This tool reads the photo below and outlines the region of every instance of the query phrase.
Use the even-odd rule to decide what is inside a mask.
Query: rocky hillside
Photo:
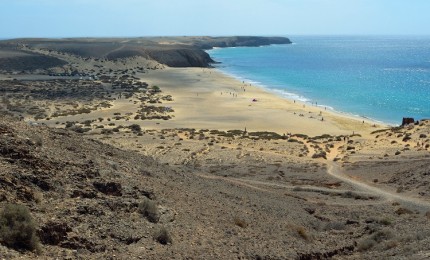
[[[264,46],[274,44],[290,44],[292,43],[288,38],[284,37],[267,37],[245,36],[236,36],[234,37],[202,37],[199,39],[195,39],[191,44],[197,47],[204,49],[211,49],[215,47],[221,47],[219,48],[230,47],[251,47]]]
[[[389,257],[397,259],[427,259],[429,245],[429,211],[416,211],[409,205],[389,200],[370,191],[358,191],[352,186],[328,175],[324,161],[307,158],[297,160],[302,154],[304,143],[296,141],[290,142],[272,134],[259,133],[259,138],[239,138],[244,135],[239,131],[196,131],[192,129],[132,132],[124,129],[114,135],[83,135],[63,129],[51,129],[42,125],[29,124],[6,116],[0,116],[0,255],[2,259],[137,259],[381,259]],[[369,166],[361,170],[375,174]],[[125,148],[118,149],[101,141]],[[145,156],[139,149],[154,157]]]
[[[155,190],[160,183],[156,176],[162,172],[168,176],[169,172],[150,158],[130,152],[122,151],[96,141],[83,138],[75,133],[62,130],[53,130],[41,125],[30,125],[2,115],[0,122],[0,210],[7,205],[24,205],[29,209],[34,220],[37,235],[40,241],[41,254],[49,258],[54,256],[69,259],[107,258],[116,254],[121,255],[127,245],[148,240],[145,244],[152,246],[161,243],[167,243],[167,235],[158,237],[158,230],[164,231],[164,223],[168,223],[173,217],[172,211],[167,208],[157,211],[156,199],[161,199]],[[35,257],[35,253],[25,251],[26,243],[16,243],[9,248],[0,245],[0,257],[8,259],[22,256],[26,258]],[[13,238],[0,225],[0,244],[7,245],[12,238],[21,242],[22,237]]]
[[[139,38],[112,38],[114,39],[100,38],[64,39],[19,39],[3,41],[0,42],[0,51],[21,50],[24,46],[27,51],[36,50],[36,51],[47,50],[50,52],[64,53],[84,58],[89,58],[113,60],[123,59],[135,57],[144,57],[172,67],[207,67],[214,62],[204,50],[216,47],[257,46],[276,44],[288,44],[292,42],[286,37],[260,37],[242,36],[240,37],[161,37]],[[27,69],[35,69],[25,67],[21,56],[8,57],[7,64],[22,64],[22,70]],[[54,57],[49,60],[45,60],[51,57],[46,56],[44,60],[40,60],[42,64],[52,63],[51,67],[62,65],[60,60],[54,64]],[[17,70],[16,66],[10,69]],[[37,58],[41,59],[40,54]]]
[[[67,64],[67,62],[63,60],[57,58],[25,51],[21,51],[12,46],[0,44],[0,71],[8,71],[12,70],[17,71],[31,71],[39,69],[45,69],[60,66]]]

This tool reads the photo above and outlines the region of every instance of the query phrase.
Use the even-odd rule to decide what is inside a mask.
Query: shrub
[[[93,121],[91,120],[87,120],[83,122],[83,126],[84,125],[88,127],[90,127]]]
[[[141,126],[137,124],[133,124],[128,127],[128,128],[132,130],[134,132],[141,132]]]
[[[333,221],[335,222],[330,222],[325,225],[324,230],[344,230],[345,228],[345,224],[341,222],[337,221]]]
[[[401,208],[399,208],[394,212],[399,215],[406,214],[413,214],[413,211],[409,210],[410,209],[399,207]]]
[[[311,240],[310,239],[310,237],[306,230],[303,226],[298,226],[300,227],[296,227],[297,234],[302,238],[307,241]]]
[[[154,235],[154,239],[161,244],[165,245],[173,242],[170,235],[165,227],[161,227],[159,230],[158,229]]]
[[[65,127],[65,128],[69,128],[75,125],[75,124],[76,123],[67,121]]]
[[[322,158],[327,159],[326,154],[326,152],[324,151],[319,151],[321,152],[316,152],[316,153],[312,155],[312,158],[316,159],[317,158]]]
[[[0,213],[0,242],[5,245],[12,248],[19,249],[33,250],[40,251],[39,239],[36,235],[36,229],[35,224],[33,220],[27,207],[22,205],[14,204],[7,204],[4,208]]]
[[[364,239],[360,241],[359,242],[357,246],[358,246],[358,250],[361,251],[365,251],[371,248],[376,245],[376,241],[372,240],[374,239],[366,238],[368,239]]]
[[[390,219],[386,218],[381,218],[383,219],[379,219],[378,222],[379,223],[383,225],[388,226],[392,224],[392,221]]]
[[[159,215],[158,210],[156,203],[152,200],[148,199],[146,199],[141,203],[140,203],[138,207],[138,211],[151,222],[153,223],[157,223],[159,219]]]
[[[152,87],[154,93],[155,92],[156,93],[161,92],[160,88],[159,87],[155,85],[155,86]]]
[[[242,228],[246,228],[248,225],[248,223],[244,220],[240,218],[236,217],[235,219],[234,217],[234,221],[235,225],[236,225]]]
[[[394,235],[392,231],[388,229],[384,229],[378,231],[374,233],[370,236],[359,241],[357,246],[359,251],[365,251],[384,241],[386,241],[394,237]]]
[[[107,134],[105,135],[111,134],[114,132],[110,129],[102,129],[101,132],[101,134]]]

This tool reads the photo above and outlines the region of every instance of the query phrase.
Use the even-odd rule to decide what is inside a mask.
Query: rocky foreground
[[[333,257],[340,259],[366,259],[390,256],[405,259],[424,259],[427,255],[429,237],[428,220],[429,214],[425,204],[420,208],[361,189],[328,175],[325,160],[313,159],[310,151],[305,152],[301,141],[289,142],[280,136],[266,135],[244,137],[243,133],[199,132],[188,130],[144,132],[122,131],[117,136],[124,136],[124,140],[114,139],[118,146],[132,147],[126,142],[134,143],[134,138],[141,138],[138,145],[153,156],[145,156],[142,152],[116,148],[68,130],[52,129],[42,125],[33,125],[8,117],[2,117],[0,125],[0,193],[1,205],[12,204],[25,205],[30,211],[40,245],[37,253],[20,246],[0,246],[0,255],[5,259],[42,257],[69,259],[138,259],[183,258],[226,259],[238,258],[249,259],[317,259]],[[421,157],[420,164],[428,174],[428,159]],[[409,171],[419,170],[417,164],[407,164]],[[373,167],[357,164],[365,172]],[[180,154],[190,154],[189,158]]]

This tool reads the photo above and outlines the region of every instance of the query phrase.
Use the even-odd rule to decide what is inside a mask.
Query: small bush
[[[110,129],[102,129],[101,132],[101,134],[107,134],[105,135],[112,134],[113,134],[113,131]]]
[[[158,86],[154,85],[152,88],[153,92],[157,93],[162,91],[160,89]]]
[[[172,242],[171,236],[170,235],[165,227],[161,227],[154,235],[154,239],[161,244],[165,245],[167,244],[171,244]]]
[[[159,216],[158,209],[156,204],[153,200],[147,199],[146,199],[141,203],[139,204],[138,209],[141,214],[151,222],[153,223],[157,223],[159,220]]]
[[[335,222],[330,222],[325,225],[324,230],[344,230],[345,228],[345,224],[341,222],[337,221],[333,221]]]
[[[358,246],[358,250],[361,251],[365,251],[371,248],[376,245],[376,241],[372,240],[374,239],[368,238],[366,239],[364,239],[360,241],[359,242],[357,246]]]
[[[235,219],[234,217],[234,221],[235,225],[236,225],[242,228],[246,228],[248,225],[248,223],[244,220],[240,218],[236,217]]]
[[[380,224],[387,226],[392,225],[392,221],[390,219],[386,218],[381,218],[383,219],[379,219],[378,222]]]
[[[310,239],[310,237],[305,228],[301,226],[300,226],[296,228],[297,234],[302,238],[307,241],[311,240]]]
[[[36,227],[34,222],[27,207],[22,205],[12,204],[7,204],[4,208],[0,213],[0,242],[5,245],[12,248],[17,249],[34,250],[39,251],[40,247],[38,238],[36,235]]]
[[[377,231],[370,236],[359,241],[358,245],[358,250],[361,251],[365,251],[372,248],[373,247],[377,244],[381,243],[381,242],[389,240],[394,237],[394,235],[392,231],[388,229],[385,229]]]
[[[324,151],[319,151],[321,152],[316,152],[316,153],[312,155],[312,158],[316,159],[317,158],[322,158],[327,159],[326,154],[326,152]]]
[[[133,132],[138,133],[142,131],[141,128],[141,126],[137,124],[133,124],[128,127],[128,128],[133,131]]]
[[[413,214],[413,211],[409,210],[410,209],[399,207],[401,208],[399,208],[394,212],[399,215],[406,214]]]

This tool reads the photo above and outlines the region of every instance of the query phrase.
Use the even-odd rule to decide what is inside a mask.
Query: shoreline
[[[301,48],[285,46],[278,49],[267,45],[265,49],[239,50],[217,50],[209,51],[211,58],[224,64],[214,66],[224,72],[241,80],[261,82],[262,87],[278,91],[283,97],[296,99],[296,96],[304,100],[333,107],[336,112],[356,117],[370,119],[376,123],[396,126],[400,125],[404,117],[413,118],[417,120],[424,120],[429,118],[429,112],[426,106],[425,75],[414,74],[411,79],[407,79],[406,71],[417,73],[425,68],[405,68],[412,60],[404,58],[397,64],[388,59],[380,64],[373,64],[368,45],[363,45],[339,39],[318,43],[318,39],[307,36],[302,38],[298,38],[293,41],[305,43]],[[330,50],[337,44],[341,44],[346,48],[362,48],[363,53],[370,53],[362,58],[374,66],[375,70],[358,62],[354,62],[355,57],[350,57],[351,61],[341,58],[342,62],[352,64],[344,69],[336,61],[335,56],[327,56],[327,61],[322,63],[321,57],[316,58],[321,50]],[[336,70],[325,71],[322,66],[327,62]],[[375,43],[377,47],[392,46],[384,41]],[[404,86],[412,85],[415,91],[407,91]],[[303,55],[307,51],[316,51],[310,55]],[[345,54],[345,50],[341,51],[335,53],[339,55]],[[260,68],[257,64],[265,64],[269,62],[266,66]],[[391,72],[392,69],[398,69],[403,72]],[[400,49],[395,49],[402,53],[409,53]],[[336,99],[330,94],[338,93]],[[402,90],[409,94],[404,96]],[[342,82],[335,79],[341,77]],[[353,67],[355,72],[349,71]],[[390,80],[396,82],[391,84]],[[329,88],[331,91],[324,91]]]
[[[151,122],[144,122],[145,127],[158,129],[165,128],[190,128],[226,130],[238,129],[252,131],[272,131],[280,134],[295,133],[310,135],[333,134],[337,135],[358,134],[368,134],[375,130],[389,127],[389,125],[364,118],[355,117],[317,106],[312,106],[305,102],[292,100],[278,95],[263,87],[240,81],[216,68],[167,68],[162,70],[152,71],[139,77],[150,84],[159,86],[164,93],[173,96],[174,101],[169,104],[176,111],[173,119],[159,123]]]
[[[229,76],[238,81],[244,81],[254,85],[268,92],[281,97],[290,101],[297,101],[307,105],[313,105],[312,101],[308,98],[295,93],[289,92],[286,90],[278,89],[265,85],[260,82],[256,81],[227,72],[229,71],[224,71],[217,67],[213,67],[218,71],[223,74]],[[316,105],[316,107],[323,109],[327,108],[327,111],[331,111],[333,113],[343,116],[354,118],[358,120],[363,120],[372,122],[377,125],[384,125],[388,127],[394,127],[398,125],[373,118],[361,115],[351,113],[338,110],[329,105]]]

